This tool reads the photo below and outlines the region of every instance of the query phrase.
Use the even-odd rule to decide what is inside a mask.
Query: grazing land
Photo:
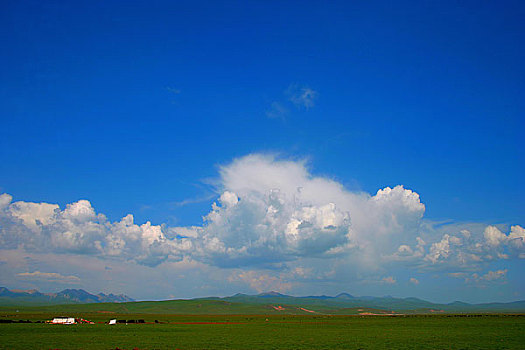
[[[163,313],[121,313],[110,311],[83,312],[77,311],[66,315],[85,318],[97,322],[96,324],[54,325],[33,322],[51,319],[60,315],[55,312],[32,312],[22,311],[11,313],[1,310],[1,319],[29,320],[34,323],[0,323],[0,349],[213,349],[505,349],[522,349],[525,342],[525,316],[497,314],[485,315],[417,315],[374,316],[300,315],[173,315]],[[133,320],[144,319],[144,325],[135,323],[111,325],[103,324],[111,318]]]

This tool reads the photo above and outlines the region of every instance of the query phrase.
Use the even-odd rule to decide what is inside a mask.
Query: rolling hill
[[[273,292],[250,295],[238,293],[232,296],[199,298],[187,300],[145,301],[136,302],[124,295],[104,294],[91,294],[81,289],[67,289],[58,293],[41,293],[35,290],[18,291],[0,287],[0,307],[4,310],[12,308],[37,311],[134,313],[165,314],[238,314],[328,315],[406,314],[473,313],[495,313],[499,312],[508,313],[525,313],[525,302],[470,304],[457,301],[449,304],[439,304],[416,298],[372,297],[368,296],[362,297],[353,296],[347,293],[342,293],[335,296],[314,296],[296,297]]]

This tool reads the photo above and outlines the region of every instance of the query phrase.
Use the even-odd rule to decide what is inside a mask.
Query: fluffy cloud
[[[136,224],[132,214],[112,223],[104,215],[96,212],[89,201],[82,200],[69,204],[62,210],[57,204],[21,202],[13,202],[9,194],[0,195],[0,242],[4,249],[23,249],[27,251],[91,255],[116,260],[128,260],[149,266],[189,259],[212,266],[233,268],[249,266],[260,269],[290,269],[291,263],[314,258],[317,276],[336,276],[340,270],[371,269],[381,270],[392,264],[403,264],[411,268],[460,269],[472,269],[487,261],[525,257],[525,230],[519,225],[512,226],[508,234],[504,233],[505,227],[475,224],[449,225],[434,223],[424,219],[425,206],[417,193],[401,185],[380,189],[374,194],[347,191],[342,184],[331,179],[312,175],[303,160],[281,160],[271,155],[253,154],[235,160],[219,168],[218,197],[201,225],[188,227],[171,227],[146,223]],[[241,273],[235,278],[252,286],[263,285],[263,281],[274,281],[286,286],[284,279],[303,278],[290,272],[278,277]]]
[[[64,210],[60,210],[59,205],[44,203],[16,202],[11,203],[12,197],[4,193],[0,198],[1,207],[0,216],[0,240],[4,249],[22,248],[28,251],[85,254],[106,256],[134,260],[148,265],[155,265],[171,257],[175,259],[181,259],[181,251],[192,247],[184,238],[167,240],[160,226],[152,225],[148,222],[140,226],[135,224],[131,214],[114,223],[109,222],[103,214],[97,214],[89,201],[81,200],[67,205]]]
[[[477,273],[473,273],[471,274],[462,272],[450,273],[448,275],[455,278],[459,278],[464,279],[465,283],[474,283],[479,285],[484,286],[490,283],[505,283],[508,269],[501,269],[499,270],[491,271],[487,271],[486,273],[481,275]]]
[[[484,275],[480,277],[481,280],[490,281],[500,280],[504,280],[506,277],[508,270],[506,269],[502,270],[492,271],[489,271]]]
[[[508,240],[508,237],[502,233],[499,229],[494,226],[488,226],[484,231],[484,235],[486,243],[490,246],[495,247],[499,247],[500,245]]]
[[[276,160],[274,156],[255,154],[238,159],[219,169],[223,193],[206,218],[205,224],[195,232],[194,236],[198,236],[198,251],[212,263],[227,266],[234,266],[294,260],[303,256],[327,258],[352,252],[367,258],[385,253],[391,253],[392,243],[407,241],[417,233],[425,208],[421,202],[418,194],[401,186],[379,190],[373,197],[365,193],[348,192],[340,183],[322,177],[315,177],[310,174],[304,161]]]
[[[424,254],[423,261],[434,267],[439,266],[451,266],[467,268],[471,268],[480,264],[480,263],[503,259],[503,260],[515,257],[524,258],[523,233],[523,228],[517,225],[512,226],[508,236],[495,226],[490,225],[485,227],[479,224],[465,224],[471,229],[461,229],[461,225],[454,225],[435,228],[430,228],[426,233],[436,237],[445,230],[440,239],[430,245],[429,249]]]
[[[300,256],[325,255],[332,249],[348,243],[350,221],[347,214],[338,209],[334,203],[317,206],[295,200],[286,193],[276,189],[263,193],[245,191],[239,200],[235,192],[225,191],[206,218],[205,226],[197,231],[200,235],[197,239],[198,252],[202,254],[201,258],[207,259],[214,264],[226,266],[234,266],[276,262],[290,260]]]

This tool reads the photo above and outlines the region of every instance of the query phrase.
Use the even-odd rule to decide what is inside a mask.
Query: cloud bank
[[[218,197],[200,225],[184,227],[135,223],[132,213],[113,223],[103,214],[96,211],[88,200],[80,200],[61,208],[57,204],[14,201],[9,193],[0,195],[0,244],[3,249],[16,249],[36,253],[71,254],[95,256],[105,259],[127,261],[147,266],[156,266],[165,262],[195,261],[210,267],[240,269],[230,275],[231,281],[245,282],[257,290],[279,284],[283,290],[291,288],[289,281],[330,279],[342,271],[387,271],[392,265],[417,270],[440,270],[458,273],[480,269],[488,262],[525,258],[525,228],[515,224],[506,232],[503,226],[476,224],[437,224],[424,218],[425,207],[417,193],[401,185],[379,189],[375,194],[348,191],[342,184],[329,178],[312,175],[305,161],[280,159],[272,155],[252,154],[235,160],[219,169]],[[508,270],[500,270],[491,275],[469,275],[471,280],[487,282],[501,280]],[[381,280],[389,285],[397,281],[392,275]],[[411,278],[410,283],[418,284],[419,280]],[[266,275],[273,270],[280,274]]]

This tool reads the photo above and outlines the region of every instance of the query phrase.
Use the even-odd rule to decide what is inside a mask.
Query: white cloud
[[[29,251],[86,254],[117,257],[130,260],[135,260],[145,264],[155,265],[169,257],[181,259],[180,250],[190,249],[189,243],[185,238],[167,240],[160,226],[152,225],[148,222],[140,226],[133,223],[133,215],[128,215],[118,222],[113,223],[109,222],[104,215],[96,213],[90,202],[86,200],[81,200],[67,205],[64,210],[60,210],[58,205],[43,203],[17,202],[10,204],[4,200],[4,207],[0,214],[0,240],[3,244],[3,249],[21,247]]]
[[[240,281],[249,285],[251,289],[252,289],[260,293],[270,291],[276,291],[282,293],[286,292],[292,288],[292,283],[284,281],[282,277],[275,276],[259,271],[248,270],[246,271],[237,271],[231,274],[228,279],[229,282],[233,282]]]
[[[467,239],[469,239],[471,236],[471,232],[469,230],[463,229],[465,230],[461,230],[460,233]]]
[[[508,270],[506,269],[502,270],[492,271],[489,271],[484,275],[479,278],[482,280],[489,281],[504,280],[506,277]]]
[[[52,224],[55,212],[60,207],[58,205],[45,203],[32,203],[19,201],[10,205],[9,210],[11,215],[19,219],[30,229],[35,232],[39,232],[40,226]]]
[[[513,225],[507,235],[504,226],[487,226],[479,224],[450,225],[423,220],[425,209],[418,193],[401,185],[380,189],[374,194],[347,191],[342,184],[329,178],[312,175],[305,160],[283,160],[274,155],[252,154],[235,160],[219,168],[218,198],[200,226],[172,227],[147,223],[136,224],[132,214],[112,223],[104,215],[96,212],[89,201],[82,200],[69,204],[63,210],[57,204],[22,202],[13,202],[9,194],[0,195],[0,242],[4,249],[22,249],[33,252],[89,255],[117,260],[127,260],[153,267],[164,262],[178,262],[188,259],[213,266],[233,268],[247,266],[262,268],[283,269],[294,262],[316,258],[316,274],[328,278],[345,275],[345,271],[375,271],[377,281],[392,264],[403,264],[408,268],[442,269],[455,271],[471,270],[484,262],[525,256],[525,230],[519,225]],[[302,278],[298,273],[279,277],[288,280]],[[244,280],[261,278],[246,275]]]
[[[25,279],[34,280],[39,280],[43,281],[52,282],[66,283],[75,284],[80,283],[80,279],[76,276],[72,275],[62,275],[58,273],[54,273],[35,271],[33,272],[17,273],[16,275],[21,278]]]
[[[306,86],[301,86],[297,84],[293,84],[289,86],[286,92],[291,102],[298,107],[308,109],[315,105],[315,101],[318,95],[317,91],[314,90]]]
[[[296,84],[292,84],[283,92],[287,100],[279,99],[272,102],[265,113],[268,118],[285,120],[292,109],[308,110],[313,107],[318,96],[318,92],[306,86]]]
[[[400,245],[398,249],[398,254],[401,255],[409,255],[407,256],[413,255],[413,251],[412,248],[406,245]]]
[[[511,230],[509,234],[508,239],[510,246],[515,249],[522,250],[522,252],[524,247],[525,249],[525,230],[522,226],[515,225],[511,227]]]
[[[499,270],[491,271],[487,271],[486,273],[481,275],[477,273],[473,273],[457,272],[447,274],[451,277],[457,278],[464,279],[465,283],[474,283],[481,286],[485,286],[490,283],[502,283],[506,282],[506,278],[508,269],[501,269]]]
[[[277,160],[275,156],[255,154],[234,160],[231,164],[220,168],[221,180],[224,191],[235,194],[239,201],[233,207],[215,204],[212,211],[206,218],[207,222],[202,231],[203,239],[215,252],[214,257],[217,263],[229,261],[235,265],[243,262],[249,264],[263,261],[285,261],[303,256],[325,256],[348,253],[348,251],[357,249],[362,256],[376,260],[378,255],[392,248],[392,242],[405,241],[417,231],[425,208],[417,193],[399,186],[379,190],[375,196],[347,191],[340,183],[326,178],[311,176],[304,161]]]
[[[6,193],[2,194],[0,194],[0,210],[4,210],[11,202],[12,200],[12,196]]]
[[[492,261],[519,258],[525,258],[525,247],[521,245],[523,228],[518,225],[512,226],[511,231],[508,235],[504,233],[506,227],[503,225],[493,226],[476,223],[453,223],[433,222],[429,220],[421,219],[418,236],[414,238],[409,237],[406,244],[401,244],[394,253],[381,256],[384,262],[395,262],[404,264],[409,267],[428,270],[453,270],[458,269],[469,270],[478,269],[482,265]]]
[[[487,243],[489,245],[493,247],[498,247],[508,239],[508,237],[501,232],[497,227],[493,226],[487,226],[485,230],[484,231],[484,236]]]
[[[270,108],[266,111],[266,115],[268,118],[277,119],[277,118],[284,119],[289,112],[287,108],[281,103],[275,101],[271,103]]]
[[[450,254],[450,247],[449,240],[450,236],[446,233],[440,241],[432,244],[430,248],[430,252],[426,255],[425,260],[431,261],[434,264],[441,260],[444,260],[448,258]]]

